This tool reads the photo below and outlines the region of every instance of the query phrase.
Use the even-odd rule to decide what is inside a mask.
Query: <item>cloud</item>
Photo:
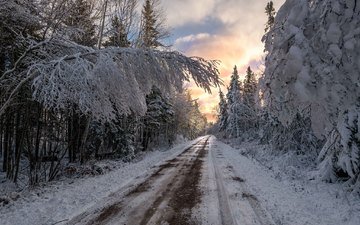
[[[261,70],[262,66],[262,60],[264,55],[261,40],[267,18],[264,12],[265,5],[269,0],[196,0],[163,0],[170,26],[172,26],[175,34],[175,39],[174,48],[190,56],[199,56],[208,59],[216,59],[222,61],[219,69],[225,85],[228,85],[234,65],[237,65],[240,74],[244,74],[249,65],[255,70]],[[199,88],[194,85],[191,86],[192,92],[192,96],[199,99],[202,112],[208,115],[212,113],[213,109],[218,104],[218,90],[214,89],[212,95],[206,94]],[[285,1],[283,0],[274,0],[274,4],[276,9]],[[226,92],[226,87],[221,88]]]
[[[167,20],[170,27],[178,27],[188,23],[203,23],[205,18],[210,15],[214,9],[215,5],[215,0],[162,0],[162,4],[167,13]]]

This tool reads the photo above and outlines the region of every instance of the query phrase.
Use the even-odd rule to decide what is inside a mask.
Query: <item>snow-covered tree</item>
[[[257,83],[256,79],[255,74],[251,69],[249,65],[246,71],[245,79],[243,83],[243,103],[242,118],[245,129],[249,129],[254,128],[257,126],[258,121],[257,110],[258,106],[256,100],[255,102],[257,95]]]
[[[176,132],[176,133],[186,138],[191,139],[200,135],[203,134],[204,130],[206,127],[207,123],[206,119],[199,109],[199,105],[197,104],[196,100],[192,99],[190,92],[187,90],[183,90],[185,91],[175,93],[175,96],[172,101],[173,108],[175,113],[174,118],[173,124],[170,124],[171,128],[172,126]]]
[[[358,139],[355,127],[359,125],[356,115],[358,110],[357,105],[360,94],[359,83],[360,68],[358,59],[360,58],[359,43],[360,6],[356,0],[339,1],[325,0],[287,0],[277,13],[274,24],[264,38],[265,44],[265,49],[268,53],[266,60],[266,66],[263,91],[266,97],[267,104],[273,114],[285,126],[291,124],[299,114],[305,118],[310,118],[312,128],[318,138],[326,138],[326,143],[319,158],[321,162],[321,175],[323,179],[336,180],[336,174],[345,174],[353,180],[359,179],[359,156],[356,143]]]
[[[27,48],[28,43],[21,37],[25,36],[33,36],[40,28],[39,19],[36,15],[35,6],[32,2],[24,1],[5,0],[1,0],[0,3],[0,66],[0,72],[10,69],[16,61],[21,55],[23,51]]]
[[[227,102],[223,93],[220,89],[219,91],[219,96],[220,100],[219,105],[219,114],[218,116],[220,132],[221,131],[227,130],[226,129],[228,122],[228,107]]]
[[[150,94],[146,96],[147,110],[143,118],[144,124],[144,129],[143,148],[147,149],[150,142],[155,141],[160,141],[154,139],[159,139],[159,137],[167,139],[170,144],[173,138],[169,134],[169,129],[167,125],[172,123],[174,119],[174,113],[173,106],[170,104],[170,100],[161,93],[160,89],[154,86],[152,89]]]
[[[243,108],[243,102],[241,90],[241,84],[239,80],[239,76],[238,74],[237,67],[235,66],[232,74],[230,84],[228,88],[227,98],[228,110],[227,128],[226,131],[230,138],[236,138],[240,136],[243,128],[242,126],[241,115]]]
[[[235,102],[239,100],[238,98],[240,98],[240,102],[242,100],[241,95],[241,83],[239,79],[239,75],[238,73],[237,66],[234,66],[233,73],[232,72],[230,83],[228,87],[228,91],[226,96],[229,108],[234,102]]]
[[[244,82],[243,83],[243,96],[244,104],[251,108],[255,109],[255,100],[257,89],[257,83],[256,78],[254,73],[249,66],[247,69]]]

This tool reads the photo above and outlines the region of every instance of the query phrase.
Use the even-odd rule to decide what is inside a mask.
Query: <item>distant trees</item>
[[[172,125],[173,129],[178,130],[180,134],[184,136],[185,138],[192,139],[199,136],[203,134],[207,125],[207,121],[205,116],[200,112],[198,103],[196,99],[192,99],[190,93],[186,90],[180,93],[176,93],[173,102],[173,106],[175,113],[174,122]]]
[[[219,117],[219,123],[220,131],[224,131],[227,136],[231,138],[236,138],[242,136],[247,132],[253,131],[257,126],[258,121],[257,114],[257,110],[258,106],[255,100],[257,93],[257,82],[255,76],[250,67],[248,67],[246,73],[245,78],[243,83],[239,81],[239,76],[236,65],[232,74],[231,79],[225,99],[222,92],[220,90]]]

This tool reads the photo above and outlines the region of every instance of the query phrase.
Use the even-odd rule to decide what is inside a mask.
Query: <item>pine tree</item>
[[[95,31],[94,19],[92,16],[92,7],[91,3],[87,0],[72,0],[68,7],[69,7],[68,17],[65,19],[65,23],[69,28],[70,31],[69,38],[73,41],[79,44],[92,47],[96,44]]]
[[[247,69],[243,87],[244,104],[245,104],[249,107],[250,107],[254,108],[255,104],[255,97],[257,88],[257,84],[254,72],[251,70],[250,65]]]
[[[142,41],[144,46],[147,47],[156,47],[160,46],[156,39],[159,34],[155,27],[156,20],[155,15],[155,14],[151,0],[146,0],[143,7],[142,14]]]
[[[257,88],[257,83],[254,72],[251,70],[250,65],[247,69],[243,87],[243,108],[241,116],[244,127],[247,130],[256,127],[258,120],[257,112],[257,108],[255,100]]]
[[[103,45],[108,46],[125,47],[129,47],[130,46],[130,42],[128,39],[128,35],[126,31],[125,24],[120,20],[118,16],[114,16],[112,19],[111,28],[111,34],[108,41]]]
[[[228,106],[224,95],[222,91],[220,89],[219,91],[219,95],[220,99],[219,106],[219,113],[218,118],[219,116],[219,121],[220,131],[226,130],[228,117]]]
[[[233,72],[231,78],[230,84],[228,88],[228,92],[226,97],[227,97],[228,104],[229,106],[233,104],[236,100],[235,99],[235,94],[237,94],[237,92],[241,93],[241,84],[239,80],[239,76],[236,65],[233,70]],[[241,96],[240,94],[240,98],[241,100]]]
[[[154,86],[152,89],[150,94],[146,96],[147,111],[144,117],[144,123],[145,127],[144,130],[143,147],[145,151],[152,140],[161,135],[167,136],[167,131],[160,128],[165,128],[167,124],[172,123],[174,114],[173,108],[168,98],[164,97],[159,88]],[[169,137],[164,137],[167,138]]]
[[[266,32],[270,30],[273,26],[275,21],[275,15],[276,13],[274,8],[273,3],[271,0],[270,2],[268,2],[265,8],[265,12],[268,17],[268,20],[266,24],[265,31]]]
[[[165,27],[164,23],[164,19],[162,18],[163,14],[157,9],[159,3],[158,0],[146,0],[143,6],[142,12],[142,16],[140,36],[140,44],[142,47],[153,48],[164,46],[160,41],[165,38],[169,36],[169,34]]]
[[[228,110],[228,115],[227,134],[228,134],[230,138],[236,138],[240,136],[242,128],[241,121],[242,101],[241,88],[241,84],[239,80],[239,77],[236,65],[233,72],[228,90],[227,96]]]

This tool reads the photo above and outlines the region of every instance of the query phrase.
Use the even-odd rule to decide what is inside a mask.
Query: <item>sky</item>
[[[220,73],[220,77],[223,79],[225,86],[221,88],[225,93],[234,66],[236,65],[240,75],[244,74],[249,64],[254,71],[261,71],[264,55],[263,51],[264,47],[261,41],[263,35],[267,17],[264,12],[266,4],[269,0],[162,0],[162,6],[166,15],[167,21],[172,33],[171,40],[174,49],[179,51],[188,56],[198,56],[207,59],[213,59],[222,61],[219,67]],[[215,121],[216,117],[215,108],[219,102],[218,95],[218,89],[213,89],[212,94],[208,94],[193,84],[189,84],[190,91],[194,99],[198,99],[201,112],[205,114],[209,121]],[[276,12],[285,0],[273,0]]]

